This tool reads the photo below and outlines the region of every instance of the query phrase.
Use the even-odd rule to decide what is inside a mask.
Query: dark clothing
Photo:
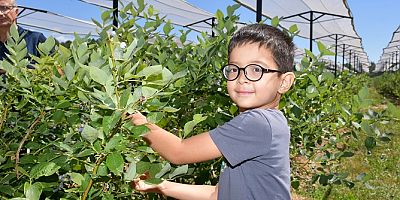
[[[290,200],[290,167],[289,154],[290,132],[286,119],[280,111],[271,109],[253,109],[244,112],[223,125],[216,128],[210,131],[210,135],[213,141],[224,157],[226,162],[226,166],[221,173],[218,188],[218,200]]]
[[[37,47],[39,43],[45,42],[46,38],[42,33],[31,31],[18,26],[18,31],[20,35],[25,34],[24,36],[24,40],[25,40],[28,53],[29,54],[36,56],[39,56],[39,51],[38,53]],[[7,57],[6,54],[8,51],[3,42],[0,42],[0,60],[2,60]],[[27,57],[29,56],[28,54]]]

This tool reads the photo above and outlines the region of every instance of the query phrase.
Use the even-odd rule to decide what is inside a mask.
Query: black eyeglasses
[[[12,10],[12,9],[16,7],[17,6],[0,6],[0,13],[5,14],[6,14]]]
[[[235,80],[239,77],[240,73],[240,70],[243,70],[246,78],[251,81],[257,81],[261,79],[264,73],[282,73],[281,71],[277,70],[263,68],[261,65],[255,64],[250,64],[242,68],[234,64],[229,64],[223,68],[223,74],[225,78],[229,81],[231,81]]]

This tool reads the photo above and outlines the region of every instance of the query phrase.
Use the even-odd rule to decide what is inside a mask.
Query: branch
[[[86,200],[88,196],[88,194],[93,184],[93,178],[91,178],[97,174],[97,171],[100,165],[104,160],[107,157],[103,154],[102,153],[96,162],[96,164],[92,172],[92,177],[91,177],[87,186],[82,196],[81,200]]]
[[[46,113],[42,111],[40,114],[30,126],[26,132],[25,136],[24,137],[19,144],[18,150],[17,150],[15,158],[16,158],[16,162],[15,167],[17,179],[19,179],[19,173],[18,168],[19,162],[20,152],[24,144],[29,137],[33,131],[33,130],[41,120],[45,114]]]
[[[8,112],[9,104],[6,104],[8,105],[4,108],[4,112],[1,114],[0,121],[0,131],[1,131],[6,120]]]

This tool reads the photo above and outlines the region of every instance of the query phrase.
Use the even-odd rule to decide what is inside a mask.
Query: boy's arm
[[[150,130],[150,132],[143,136],[144,140],[148,143],[150,147],[160,154],[162,157],[175,164],[179,164],[194,163],[205,161],[217,158],[222,156],[220,151],[212,140],[208,132],[197,135],[191,137],[186,139],[182,139],[152,123],[148,123],[147,119],[140,113],[136,113],[131,116],[132,122],[136,125],[141,125],[145,124]]]
[[[144,192],[154,192],[158,193],[181,200],[216,200],[218,193],[218,186],[202,185],[196,185],[182,184],[168,181],[164,181],[158,185],[148,185],[142,180],[134,183],[134,188],[139,191]]]

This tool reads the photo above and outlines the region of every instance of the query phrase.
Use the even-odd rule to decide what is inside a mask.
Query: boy
[[[227,123],[212,130],[183,140],[153,124],[147,122],[145,117],[139,113],[132,114],[132,122],[136,125],[146,124],[150,131],[144,137],[147,143],[164,158],[175,164],[195,163],[210,160],[223,156],[226,163],[217,186],[197,185],[182,184],[165,181],[158,185],[148,185],[141,181],[135,181],[133,185],[137,191],[154,192],[179,199],[195,200],[200,199],[240,200],[253,199],[261,200],[270,199],[290,199],[290,177],[289,150],[290,134],[286,119],[278,109],[280,96],[289,90],[294,80],[293,66],[294,48],[291,38],[278,29],[264,24],[253,24],[244,27],[235,33],[229,44],[228,53],[228,64],[223,70],[223,74],[227,81],[227,89],[230,97],[239,108],[240,114]]]

